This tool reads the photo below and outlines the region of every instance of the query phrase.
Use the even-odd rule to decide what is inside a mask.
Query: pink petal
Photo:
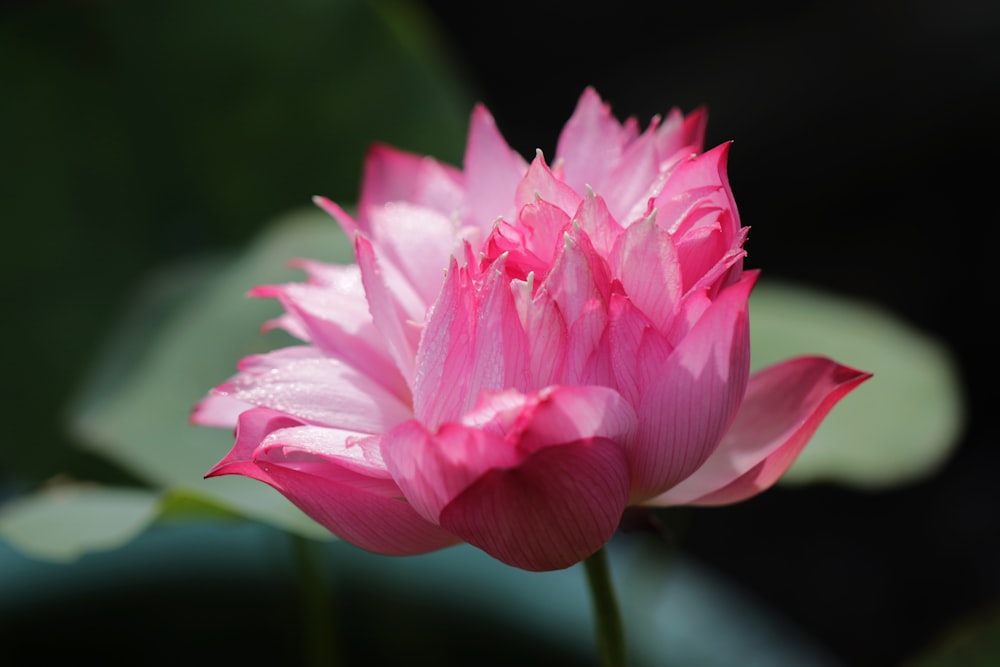
[[[626,137],[621,126],[611,113],[609,105],[603,102],[595,90],[589,87],[582,94],[572,115],[560,134],[556,151],[556,162],[562,164],[565,182],[577,192],[583,192],[587,186],[601,190],[609,173],[621,156]]]
[[[685,117],[678,108],[673,108],[657,131],[656,136],[656,151],[662,160],[669,159],[679,151],[684,150],[689,153],[701,153],[703,149],[704,137],[707,124],[707,111],[703,108],[697,108]]]
[[[512,286],[515,291],[517,309],[527,338],[530,342],[528,349],[528,361],[529,387],[538,388],[557,383],[562,374],[563,365],[566,357],[568,336],[566,324],[554,300],[541,289],[533,299],[531,292],[531,282],[516,282]]]
[[[369,151],[366,158],[358,209],[362,230],[371,231],[371,213],[387,203],[403,201],[430,208],[448,217],[460,210],[462,199],[462,175],[457,169],[440,163],[432,158],[413,154],[377,143]]]
[[[313,198],[313,202],[334,218],[338,223],[345,234],[349,239],[353,238],[359,228],[358,223],[338,205],[325,197],[317,196]]]
[[[676,505],[680,504],[719,505],[744,500],[770,487],[790,466],[828,413],[838,401],[872,375],[821,357],[799,357],[768,367],[751,376],[743,402],[731,427],[716,450],[695,473],[667,492],[649,502],[656,505]]]
[[[596,438],[540,449],[514,469],[491,469],[451,502],[440,514],[441,526],[501,561],[513,566],[532,571],[546,571],[566,568],[592,555],[610,539],[617,527],[628,498],[628,466],[622,447],[610,440]]]
[[[610,267],[613,274],[621,283],[632,303],[649,318],[661,333],[667,332],[679,307],[682,290],[682,267],[676,250],[670,236],[655,223],[653,215],[631,225],[619,238],[610,258]]]
[[[419,517],[393,482],[378,453],[378,438],[333,429],[305,426],[295,420],[267,410],[255,410],[241,416],[235,448],[207,476],[239,474],[268,483],[285,496],[308,515],[336,535],[366,550],[389,555],[410,555],[439,549],[459,542],[458,538]]]
[[[506,276],[503,257],[486,270],[478,299],[472,355],[468,372],[469,376],[461,411],[465,412],[475,404],[483,391],[497,391],[504,388],[523,390],[528,389],[528,351],[530,344],[518,316],[509,281]]]
[[[596,251],[603,257],[608,257],[619,235],[623,232],[623,228],[612,216],[603,198],[594,194],[593,190],[589,190],[574,215],[573,220],[590,239]]]
[[[687,218],[686,213],[696,206],[710,205],[728,214],[719,217],[725,224],[724,232],[731,238],[740,228],[738,212],[728,183],[727,166],[730,143],[724,143],[702,154],[683,160],[674,167],[654,203],[657,210],[659,223],[678,241],[687,233],[690,225],[696,218]]]
[[[234,428],[241,413],[254,407],[251,404],[225,396],[214,394],[209,394],[196,404],[191,414],[190,420],[194,424],[205,426],[228,428]]]
[[[305,422],[365,433],[380,433],[411,417],[408,407],[374,380],[363,375],[340,360],[327,357],[314,348],[292,347],[246,358],[240,362],[240,373],[214,390],[216,394],[290,415]]]
[[[515,202],[518,211],[539,199],[546,201],[558,207],[568,215],[572,215],[578,208],[582,200],[581,196],[572,188],[554,175],[546,163],[540,151],[538,151],[522,180],[517,184]]]
[[[585,234],[564,234],[562,247],[548,275],[539,289],[550,295],[557,304],[564,319],[569,327],[595,302],[602,304],[605,302],[610,291],[610,279],[605,263],[595,252]]]
[[[527,167],[523,158],[509,147],[497,129],[494,119],[484,107],[480,105],[473,110],[464,161],[465,205],[462,215],[463,222],[483,230],[485,236],[497,218],[514,219],[516,212],[513,194]]]
[[[301,283],[295,283],[278,286],[260,286],[251,291],[252,296],[279,298],[287,314],[276,323],[300,335],[327,354],[348,363],[363,374],[375,380],[402,400],[409,400],[409,390],[405,380],[400,374],[374,325],[361,285],[360,273],[356,265],[340,267],[354,274],[353,280],[324,285]]]
[[[401,375],[409,381],[413,376],[415,354],[419,332],[409,325],[408,321],[423,322],[424,312],[416,313],[419,308],[412,302],[420,297],[398,298],[406,292],[402,278],[391,273],[388,265],[377,258],[373,245],[362,234],[355,237],[355,251],[372,319]],[[411,303],[409,310],[404,302]]]
[[[413,420],[391,431],[382,442],[387,465],[415,509],[425,518],[444,527],[503,561],[524,569],[543,570],[567,567],[598,550],[613,534],[628,498],[628,463],[620,443],[634,427],[635,415],[619,394],[605,387],[561,387],[531,395],[508,392],[486,397],[462,424],[448,423],[433,434]]]
[[[658,188],[659,161],[655,147],[655,126],[652,126],[630,145],[600,191],[607,201],[607,205],[612,214],[620,223],[627,224],[643,216],[650,199]]]
[[[458,255],[461,244],[454,223],[446,216],[430,208],[397,201],[369,211],[369,224],[379,246],[394,265],[400,269],[425,304],[433,303],[442,285],[446,268],[452,255]]]
[[[437,301],[429,312],[417,352],[413,388],[415,417],[432,428],[449,419],[457,419],[461,414],[466,395],[466,386],[470,380],[469,369],[472,362],[472,345],[475,333],[475,307],[468,268],[459,266],[453,260]]]
[[[747,301],[757,273],[747,273],[741,281],[723,290],[690,331],[671,352],[660,336],[645,336],[636,362],[639,397],[637,407],[639,431],[630,455],[633,475],[633,501],[640,501],[663,492],[692,474],[713,452],[732,421],[743,395],[749,373],[749,341]]]

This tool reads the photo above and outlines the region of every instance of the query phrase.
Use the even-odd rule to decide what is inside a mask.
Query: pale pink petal
[[[410,382],[414,371],[414,358],[419,334],[409,322],[414,318],[400,301],[403,279],[397,276],[388,275],[388,266],[377,258],[373,245],[363,236],[359,234],[355,239],[355,250],[366,294],[370,312],[375,326],[383,338],[385,345],[402,376]],[[422,314],[415,322],[422,322]]]
[[[770,487],[787,470],[811,437],[823,419],[839,400],[871,376],[822,357],[799,357],[768,367],[751,376],[744,399],[736,418],[717,449],[696,472],[665,493],[646,503],[656,505],[696,504],[701,505],[717,505],[741,501]]]
[[[358,209],[362,230],[371,231],[371,214],[384,204],[392,202],[408,202],[433,209],[447,217],[459,212],[462,200],[462,175],[457,169],[440,163],[432,158],[413,154],[381,144],[375,144],[370,149],[366,157]]]
[[[190,419],[192,423],[204,426],[227,428],[235,428],[240,414],[255,406],[228,396],[209,394],[199,401],[192,410]]]
[[[497,218],[514,219],[516,213],[514,193],[527,168],[527,164],[521,156],[510,148],[497,129],[494,119],[484,107],[479,105],[473,111],[464,160],[465,201],[462,217],[465,224],[474,226],[488,233]]]
[[[572,115],[560,134],[555,154],[557,163],[561,164],[566,183],[578,192],[583,192],[587,186],[601,191],[609,173],[621,156],[626,137],[619,122],[612,115],[608,104],[604,103],[593,88],[588,87],[582,94]]]
[[[292,333],[296,332],[324,352],[349,364],[365,375],[375,380],[402,400],[408,400],[409,390],[405,380],[395,365],[374,325],[363,293],[360,289],[360,274],[357,266],[351,266],[356,276],[358,290],[345,291],[338,285],[323,285],[296,283],[277,286],[260,286],[251,291],[252,296],[279,298],[287,313],[277,322]]]
[[[400,269],[425,304],[433,303],[441,287],[450,257],[460,254],[461,242],[453,221],[444,215],[430,208],[403,202],[394,202],[370,211],[368,222],[379,246],[396,267]]]
[[[240,373],[214,390],[215,394],[284,413],[310,423],[366,433],[380,433],[409,418],[411,414],[409,408],[380,384],[341,361],[324,355],[313,348],[294,347],[245,358],[240,364]]]
[[[627,148],[621,160],[609,176],[603,188],[598,191],[605,199],[612,215],[621,223],[627,224],[643,216],[649,201],[655,192],[653,187],[659,174],[659,161],[655,147],[655,127],[651,127]]]
[[[257,409],[241,415],[236,446],[207,476],[239,474],[260,480],[272,486],[308,515],[336,535],[366,550],[387,555],[407,555],[427,552],[455,544],[460,540],[443,529],[422,519],[404,499],[379,458],[377,438],[333,429],[303,426],[295,420],[271,411]]]
[[[630,455],[633,475],[633,501],[641,501],[665,491],[693,473],[712,453],[731,422],[743,396],[749,373],[749,341],[747,301],[757,275],[749,272],[742,281],[723,290],[685,338],[665,357],[668,348],[655,337],[645,336],[636,363],[640,397],[636,407],[639,420],[639,431]]]

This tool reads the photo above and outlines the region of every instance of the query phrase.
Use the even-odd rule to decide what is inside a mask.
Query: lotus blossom
[[[207,475],[238,474],[268,483],[337,536],[369,551],[392,555],[419,554],[467,541],[507,564],[533,571],[565,568],[596,552],[611,538],[628,506],[717,505],[741,501],[772,485],[791,464],[831,407],[869,375],[819,356],[796,358],[749,374],[748,298],[758,273],[743,268],[747,228],[741,226],[726,174],[729,143],[701,152],[707,115],[674,110],[642,131],[633,118],[621,124],[594,90],[588,88],[562,131],[551,163],[539,151],[529,163],[507,145],[484,106],[473,110],[463,170],[380,144],[369,151],[355,217],[325,198],[316,200],[354,241],[356,264],[334,265],[302,260],[306,282],[256,287],[251,295],[279,299],[285,313],[272,323],[298,337],[304,344],[244,358],[232,378],[215,388],[193,411],[195,423],[235,428],[235,446]]]

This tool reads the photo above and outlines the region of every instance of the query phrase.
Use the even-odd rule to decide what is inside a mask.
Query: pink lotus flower
[[[356,220],[328,200],[316,199],[354,239],[357,263],[347,266],[302,262],[308,282],[255,288],[253,295],[280,299],[286,313],[276,322],[306,344],[243,359],[235,376],[197,405],[193,419],[200,424],[236,427],[236,446],[207,475],[239,474],[268,483],[336,535],[365,549],[384,554],[418,554],[466,541],[513,566],[531,570],[561,569],[588,557],[610,539],[628,505],[724,504],[743,500],[770,486],[786,470],[832,406],[869,375],[820,357],[797,358],[749,375],[748,298],[758,273],[742,269],[747,228],[741,227],[726,176],[727,143],[701,154],[706,117],[700,110],[684,118],[676,109],[641,133],[634,118],[620,125],[594,91],[587,89],[562,133],[551,166],[539,151],[530,165],[507,146],[484,107],[473,110],[463,172],[430,159],[377,145],[368,156]]]

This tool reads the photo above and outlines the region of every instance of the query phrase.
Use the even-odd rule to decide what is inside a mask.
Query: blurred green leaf
[[[936,471],[955,446],[964,426],[964,400],[956,364],[948,348],[882,308],[803,286],[762,280],[750,299],[752,362],[754,369],[801,354],[820,354],[875,375],[836,406],[782,480],[786,483],[830,481],[866,488],[879,488],[918,480]]]
[[[191,408],[212,387],[233,374],[238,360],[248,354],[269,350],[292,340],[279,332],[261,333],[261,325],[281,312],[276,302],[247,298],[246,291],[254,285],[300,279],[301,272],[287,268],[290,258],[305,257],[329,261],[349,261],[352,247],[333,220],[320,211],[312,208],[283,217],[225,270],[212,272],[211,265],[184,266],[164,271],[153,280],[144,294],[147,298],[140,311],[109,344],[93,383],[82,392],[74,411],[73,428],[86,446],[128,469],[157,488],[183,490],[193,496],[310,537],[325,537],[329,535],[271,488],[250,480],[236,478],[202,479],[204,473],[232,447],[232,434],[222,429],[201,428],[188,423]],[[176,292],[183,286],[188,293],[182,300]],[[158,323],[155,332],[149,330],[149,321]],[[166,318],[154,306],[171,313]]]
[[[68,562],[90,551],[107,550],[128,542],[140,534],[156,517],[159,504],[159,493],[150,490],[114,488],[73,484],[54,486],[31,495],[10,501],[0,508],[0,535],[25,554],[41,559]]]

